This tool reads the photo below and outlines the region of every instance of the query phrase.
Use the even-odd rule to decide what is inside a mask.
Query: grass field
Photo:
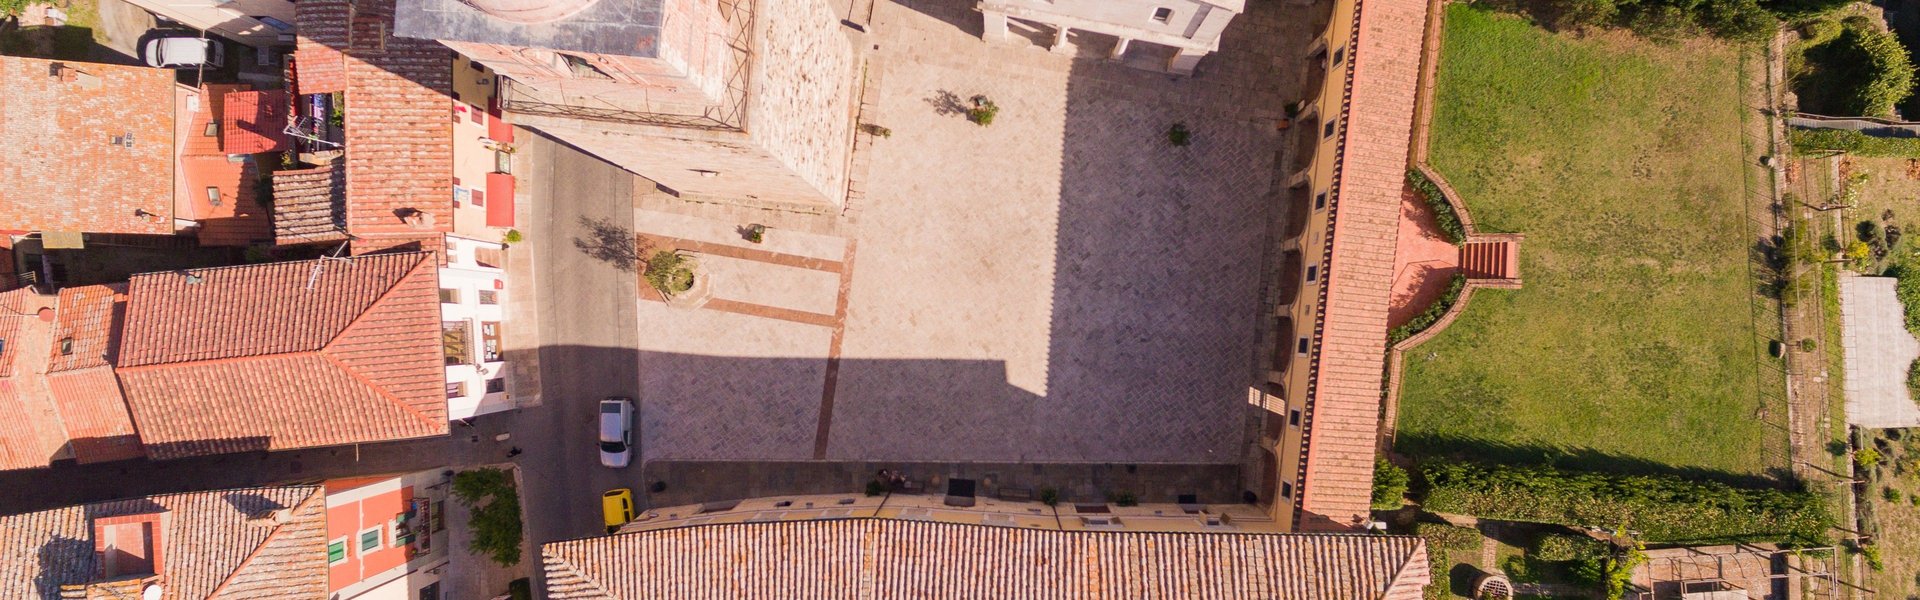
[[[1481,231],[1526,233],[1520,256],[1525,289],[1481,291],[1457,323],[1408,354],[1398,422],[1399,450],[1416,455],[1456,453],[1496,460],[1537,460],[1549,453],[1569,453],[1568,466],[1633,470],[1678,470],[1743,477],[1766,474],[1785,465],[1786,431],[1781,378],[1758,331],[1769,330],[1748,256],[1756,235],[1748,229],[1744,182],[1741,56],[1737,49],[1707,40],[1660,46],[1613,32],[1577,38],[1549,33],[1518,19],[1454,3],[1447,9],[1430,161],[1460,192]]]

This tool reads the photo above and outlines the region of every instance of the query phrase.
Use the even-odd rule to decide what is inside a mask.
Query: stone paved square
[[[1236,18],[1222,49],[1188,79],[1045,50],[1026,42],[989,44],[978,39],[979,17],[964,0],[879,2],[871,41],[878,109],[862,119],[893,131],[870,149],[864,197],[857,199],[849,280],[836,321],[843,335],[834,362],[830,328],[702,309],[696,320],[643,300],[642,324],[680,318],[668,331],[643,331],[643,392],[664,414],[643,414],[647,458],[1160,463],[1242,463],[1252,440],[1247,396],[1265,353],[1257,348],[1269,231],[1276,214],[1280,136],[1274,125],[1303,66],[1273,57],[1295,54],[1312,39],[1306,23],[1288,24],[1275,5]],[[724,225],[642,216],[635,227],[647,235],[689,237]],[[979,93],[1002,107],[993,125],[981,128],[946,108]],[[1079,53],[1104,57],[1113,40],[1075,33]],[[1167,131],[1177,122],[1194,133],[1189,147],[1170,144]],[[830,408],[826,444],[815,451],[822,404]],[[822,305],[810,297],[803,305],[818,314]]]

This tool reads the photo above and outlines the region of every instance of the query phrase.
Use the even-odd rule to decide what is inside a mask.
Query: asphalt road
[[[641,490],[637,448],[633,467],[618,471],[599,466],[596,439],[597,401],[608,396],[639,397],[636,277],[631,259],[634,175],[570,147],[523,130],[525,136],[516,155],[516,169],[537,217],[523,229],[533,250],[539,321],[542,406],[502,416],[514,444],[524,451],[516,458],[524,479],[523,501],[528,515],[527,532],[534,543],[603,534],[598,495],[614,486]]]

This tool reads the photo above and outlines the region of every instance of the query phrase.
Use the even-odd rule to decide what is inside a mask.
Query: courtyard
[[[1761,237],[1748,218],[1750,193],[1741,157],[1753,154],[1742,132],[1745,62],[1739,48],[1700,38],[1667,47],[1612,31],[1583,36],[1549,33],[1520,18],[1455,4],[1446,12],[1429,161],[1458,190],[1481,231],[1526,233],[1525,288],[1477,293],[1459,321],[1407,354],[1395,447],[1415,456],[1457,454],[1498,461],[1562,460],[1565,466],[1758,477],[1786,468],[1786,410],[1778,364],[1765,348],[1779,322],[1750,254]]]
[[[1254,424],[1248,398],[1259,364],[1260,303],[1276,211],[1281,105],[1296,99],[1305,65],[1274,58],[1299,54],[1317,26],[1264,4],[1235,20],[1220,51],[1192,78],[1175,77],[1026,43],[985,43],[968,1],[879,3],[872,26],[867,121],[892,131],[875,139],[854,179],[862,190],[839,219],[684,203],[642,189],[636,199],[635,234],[644,255],[666,249],[696,251],[713,287],[710,301],[696,310],[669,306],[648,288],[639,292],[642,450],[647,460],[819,460],[1239,464],[1248,459]],[[976,125],[951,108],[974,95],[985,95],[1001,108],[991,126]],[[1113,39],[1075,33],[1077,53],[1104,58]],[[1168,130],[1178,123],[1193,133],[1188,146],[1170,144]],[[744,226],[769,225],[761,243],[747,242]]]

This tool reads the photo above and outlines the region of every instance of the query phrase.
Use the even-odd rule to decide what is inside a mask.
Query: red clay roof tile
[[[289,98],[284,90],[228,92],[224,95],[221,132],[221,145],[227,154],[251,154],[276,152],[287,149],[290,144],[284,130],[288,122]]]
[[[0,96],[0,144],[8,148],[8,159],[0,162],[0,224],[13,229],[112,233],[171,234],[174,119],[173,72],[161,69],[0,56],[0,80],[8,91]]]
[[[132,279],[125,337],[118,374],[148,453],[157,459],[253,450],[272,450],[420,437],[446,434],[443,370],[440,355],[437,265],[430,253],[411,253],[196,270],[197,284],[181,273],[144,274]]]
[[[1321,302],[1325,314],[1313,364],[1314,374],[1300,496],[1300,530],[1307,531],[1343,530],[1364,524],[1369,514],[1373,461],[1377,445],[1386,344],[1400,206],[1411,139],[1415,100],[1428,3],[1414,0],[1358,0],[1348,65],[1345,119],[1336,164],[1331,240]]]

